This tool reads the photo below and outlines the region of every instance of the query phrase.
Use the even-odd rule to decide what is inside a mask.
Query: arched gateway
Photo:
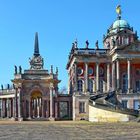
[[[31,119],[38,119],[53,120],[60,119],[65,116],[67,116],[67,118],[71,118],[71,114],[72,99],[70,95],[62,95],[58,94],[58,84],[61,80],[58,80],[58,71],[57,67],[55,72],[53,71],[53,67],[52,65],[50,71],[43,69],[44,61],[39,52],[38,34],[36,32],[35,38],[34,53],[32,58],[30,58],[30,69],[26,70],[22,73],[22,70],[20,66],[19,69],[19,73],[16,66],[15,67],[15,76],[13,80],[12,81],[14,85],[15,89],[15,95],[13,95],[13,106],[12,108],[14,116],[19,120],[26,119],[24,120]],[[64,105],[62,104],[66,104],[65,109],[60,107]],[[66,115],[61,115],[64,114]]]

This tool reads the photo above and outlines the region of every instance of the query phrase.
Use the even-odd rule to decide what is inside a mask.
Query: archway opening
[[[42,115],[42,93],[40,91],[36,90],[32,92],[31,95],[31,114],[32,118],[40,118]]]

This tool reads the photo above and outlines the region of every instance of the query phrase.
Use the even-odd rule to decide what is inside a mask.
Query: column
[[[109,93],[110,89],[110,63],[107,63],[107,90]]]
[[[39,98],[36,99],[37,103],[37,118],[41,117],[40,116],[39,112],[40,114],[39,109]]]
[[[99,63],[97,61],[96,66],[96,90],[97,92],[100,91],[99,82]]]
[[[22,118],[21,109],[22,111],[22,105],[21,92],[20,88],[19,87],[19,91],[18,96],[19,94],[18,99],[18,118]]]
[[[74,68],[75,80],[75,90],[73,91],[77,91],[77,63],[74,63]]]
[[[18,115],[17,112],[18,112],[17,101],[17,89],[16,87],[15,97],[14,106],[15,112],[14,110],[15,115],[14,115],[17,120]]]
[[[15,115],[15,100],[13,96],[12,101],[12,116],[14,119]]]
[[[115,76],[115,62],[113,62],[112,65],[112,89],[114,92],[115,88],[115,84],[116,86],[115,81],[116,83]]]
[[[116,62],[116,66],[117,74],[116,72],[117,76],[117,90],[120,89],[120,73],[119,60],[117,60]]]
[[[128,92],[130,92],[131,86],[131,78],[130,73],[131,75],[131,62],[129,58],[127,61],[127,68],[128,80]]]
[[[1,118],[3,118],[3,99],[1,97]]]
[[[31,119],[31,100],[29,96],[28,103],[28,110],[29,116],[28,114],[28,119]]]
[[[50,120],[53,120],[53,87],[50,87]]]
[[[7,115],[7,118],[9,118],[9,99],[7,97],[6,102]]]
[[[42,109],[42,118],[44,118],[44,101],[42,97],[42,103],[41,101]]]
[[[85,90],[83,91],[87,92],[88,90],[88,63],[85,63]]]

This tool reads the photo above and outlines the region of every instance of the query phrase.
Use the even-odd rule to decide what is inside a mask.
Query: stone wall
[[[130,115],[120,113],[106,110],[97,108],[90,105],[89,106],[89,121],[94,122],[125,122],[129,121],[133,119],[135,119],[135,117]]]

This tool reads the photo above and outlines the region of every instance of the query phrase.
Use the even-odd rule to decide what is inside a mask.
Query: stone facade
[[[73,96],[73,120],[77,120],[85,118],[86,120],[89,113],[86,108],[90,107],[88,103],[89,96],[102,93],[108,93],[114,91],[116,92],[118,100],[121,102],[123,107],[137,110],[140,103],[140,45],[140,41],[138,40],[137,31],[133,32],[133,27],[130,26],[127,21],[121,19],[121,15],[119,15],[114,23],[108,28],[106,35],[103,36],[103,43],[104,49],[99,48],[98,41],[95,44],[95,48],[89,48],[89,43],[87,40],[85,48],[80,48],[76,40],[72,45],[72,47],[67,65],[67,67],[69,78],[68,92]],[[85,109],[82,109],[83,112],[80,111],[81,107]],[[83,102],[82,104],[79,102]]]
[[[71,109],[72,107],[72,99],[71,95],[67,95],[61,94],[58,93],[58,83],[59,85],[60,81],[58,78],[58,67],[54,73],[53,66],[51,66],[50,72],[43,67],[44,63],[44,61],[39,52],[38,34],[36,33],[35,37],[35,41],[34,52],[33,56],[30,60],[30,69],[26,70],[22,73],[22,69],[20,65],[19,70],[18,72],[17,70],[17,66],[15,66],[15,70],[14,79],[12,80],[13,84],[13,88],[11,89],[2,89],[0,92],[0,104],[1,102],[0,111],[0,117],[3,118],[12,118],[15,120],[29,120],[34,119],[41,120],[39,119],[48,120],[52,120],[67,119],[71,119],[72,115]]]

